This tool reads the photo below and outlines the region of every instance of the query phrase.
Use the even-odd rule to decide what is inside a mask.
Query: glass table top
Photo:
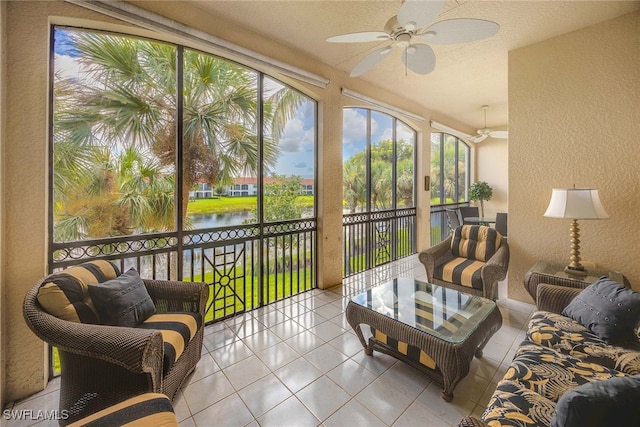
[[[573,280],[586,283],[593,283],[603,276],[606,276],[619,283],[625,283],[624,277],[620,272],[610,271],[600,269],[586,268],[585,270],[588,276],[573,276],[565,272],[563,266],[556,264],[541,261],[535,264],[530,271],[538,274],[557,277],[569,280]]]
[[[398,278],[390,282],[373,288],[352,298],[352,302],[410,326],[448,342],[455,343],[463,342],[492,311],[496,308],[495,303],[491,300],[409,278]]]

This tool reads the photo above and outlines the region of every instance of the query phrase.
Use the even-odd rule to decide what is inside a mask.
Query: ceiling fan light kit
[[[352,43],[390,41],[390,45],[375,50],[364,57],[354,68],[350,73],[350,77],[356,77],[371,69],[389,55],[393,47],[400,47],[403,51],[402,59],[406,68],[418,74],[425,75],[431,73],[435,68],[435,54],[429,44],[448,44],[465,43],[482,39],[495,35],[499,29],[499,25],[495,22],[477,19],[453,19],[440,21],[430,25],[440,14],[444,5],[444,0],[423,1],[419,0],[404,0],[396,16],[389,19],[385,25],[384,31],[369,31],[352,33],[329,37],[326,41],[337,43]]]

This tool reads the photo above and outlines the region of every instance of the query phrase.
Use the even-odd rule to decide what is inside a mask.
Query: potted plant
[[[483,201],[487,201],[491,199],[492,195],[492,189],[486,182],[482,181],[478,181],[470,185],[468,193],[471,201],[480,201],[480,216],[484,218],[484,210]]]

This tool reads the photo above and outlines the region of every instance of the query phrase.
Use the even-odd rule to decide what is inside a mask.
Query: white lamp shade
[[[546,217],[557,218],[580,219],[604,219],[609,217],[601,203],[597,189],[577,189],[553,189],[551,199],[548,207],[544,215]]]

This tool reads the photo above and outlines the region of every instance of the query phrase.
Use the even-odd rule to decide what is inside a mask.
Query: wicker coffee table
[[[352,298],[346,309],[346,318],[361,342],[367,355],[372,356],[374,350],[393,356],[423,372],[443,387],[441,397],[446,401],[452,401],[453,391],[458,382],[468,374],[473,356],[481,357],[483,348],[491,337],[502,326],[502,317],[495,303],[491,300],[419,281],[411,278],[398,278],[393,281],[371,289]],[[360,324],[370,325],[373,336],[366,343]]]

